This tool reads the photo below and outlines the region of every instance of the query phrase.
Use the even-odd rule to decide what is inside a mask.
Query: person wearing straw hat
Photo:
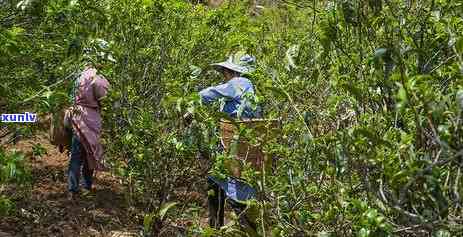
[[[219,85],[206,88],[199,92],[202,102],[208,104],[222,98],[226,101],[225,102],[222,111],[229,115],[233,118],[244,119],[259,117],[259,111],[251,106],[250,99],[255,97],[254,87],[251,81],[242,75],[254,72],[255,70],[255,57],[247,54],[240,56],[234,55],[229,57],[229,59],[223,62],[211,64],[215,69],[223,74],[225,81],[225,83]]]
[[[255,71],[255,57],[247,54],[235,54],[223,62],[215,63],[211,64],[215,70],[223,74],[225,82],[219,85],[209,87],[200,91],[199,94],[203,103],[209,104],[222,98],[225,102],[221,110],[232,118],[242,120],[257,118],[260,114],[257,106],[252,106],[255,95],[254,87],[252,83],[245,75]],[[256,198],[256,190],[247,184],[234,178],[227,180],[218,179],[212,176],[208,176],[208,195],[209,225],[214,228],[218,228],[224,225],[224,210],[225,200],[226,198],[236,212],[240,216],[239,223],[250,236],[256,236],[256,221],[247,217],[244,213],[248,206],[242,202],[244,201]],[[184,117],[189,124],[191,118],[191,114],[187,113]]]

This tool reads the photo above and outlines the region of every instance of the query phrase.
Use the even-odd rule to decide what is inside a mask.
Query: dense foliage
[[[181,203],[177,196],[180,191],[190,190],[204,191],[205,173],[201,164],[205,159],[213,163],[210,172],[223,173],[222,161],[229,158],[217,151],[216,125],[221,115],[201,105],[195,92],[220,81],[220,75],[209,70],[208,63],[224,60],[228,54],[245,50],[258,58],[258,71],[249,76],[255,84],[259,101],[267,118],[281,118],[282,126],[278,136],[261,141],[263,149],[278,160],[273,175],[248,170],[245,175],[266,197],[255,204],[260,211],[259,233],[266,236],[304,236],[315,234],[322,236],[422,236],[428,232],[440,237],[463,234],[462,198],[463,130],[463,2],[446,0],[402,1],[363,0],[303,1],[267,1],[262,8],[245,1],[232,1],[214,9],[180,0],[87,1],[83,0],[25,0],[21,1],[1,1],[0,58],[0,107],[8,111],[34,108],[41,112],[54,112],[65,99],[66,86],[74,73],[82,68],[81,51],[90,39],[101,38],[108,41],[116,63],[107,64],[102,72],[113,86],[104,108],[106,156],[115,173],[124,178],[131,203],[142,203],[145,208],[145,229],[155,234],[172,219],[195,219],[187,233],[211,235],[213,231],[199,227],[200,203]],[[186,111],[194,112],[195,120],[191,126],[186,126],[181,118]],[[224,236],[233,236],[235,225],[222,230]],[[167,218],[167,209],[179,212]]]
[[[0,149],[0,216],[6,215],[10,213],[14,207],[13,201],[8,196],[4,195],[3,191],[7,185],[15,185],[18,187],[28,184],[30,180],[30,176],[29,169],[25,164],[24,159],[24,155],[19,152],[15,151],[10,153],[5,152],[1,147]],[[18,191],[20,189],[15,189]]]

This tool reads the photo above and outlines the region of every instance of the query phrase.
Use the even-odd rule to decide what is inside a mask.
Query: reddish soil
[[[75,203],[68,200],[66,177],[68,158],[65,153],[61,154],[56,148],[49,143],[45,136],[41,135],[34,138],[20,141],[15,145],[9,145],[6,149],[16,149],[28,154],[33,177],[32,188],[17,189],[8,186],[6,192],[15,203],[15,213],[9,217],[0,219],[0,236],[121,236],[134,236],[141,231],[142,218],[136,215],[136,211],[128,206],[123,193],[123,188],[120,181],[108,173],[97,173],[95,181],[95,195],[88,197],[79,197]],[[32,157],[32,146],[39,142],[48,152],[41,157]]]

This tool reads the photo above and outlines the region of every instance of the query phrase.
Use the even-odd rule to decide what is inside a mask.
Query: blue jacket
[[[256,111],[252,109],[249,99],[255,95],[253,86],[250,80],[246,78],[242,77],[235,77],[223,84],[206,88],[199,93],[201,97],[203,103],[209,104],[223,97],[225,101],[222,111],[235,118],[254,118],[258,116]]]

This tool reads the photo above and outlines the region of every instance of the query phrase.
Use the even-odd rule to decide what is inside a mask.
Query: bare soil
[[[50,144],[44,135],[39,135],[33,138],[19,141],[16,145],[8,145],[7,150],[16,149],[25,153],[30,161],[30,167],[32,171],[32,187],[28,188],[7,187],[6,192],[15,203],[15,213],[6,218],[0,218],[0,236],[120,236],[136,236],[140,232],[143,221],[134,208],[130,208],[125,200],[123,189],[120,180],[108,173],[97,173],[95,180],[95,194],[89,197],[80,196],[75,202],[68,200],[66,175],[68,163],[68,157],[66,153],[60,153],[55,147]],[[32,145],[40,143],[48,152],[41,157],[32,157]]]

